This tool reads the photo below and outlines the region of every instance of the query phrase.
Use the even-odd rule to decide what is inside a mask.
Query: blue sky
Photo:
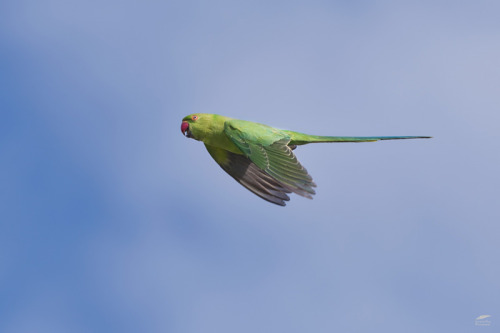
[[[0,3],[0,145],[2,153],[0,168],[0,332],[276,332],[470,332],[496,329],[500,315],[499,214],[500,182],[499,165],[500,9],[498,1],[467,1],[453,4],[437,1],[330,1],[245,2],[241,1],[18,1]],[[217,113],[288,129],[323,135],[433,135],[434,139],[356,144],[320,144],[301,147],[295,152],[319,185],[314,201],[294,196],[286,208],[269,205],[240,186],[213,162],[201,143],[184,138],[179,131],[181,118],[195,112]],[[490,327],[475,327],[473,319],[482,314],[492,315]]]

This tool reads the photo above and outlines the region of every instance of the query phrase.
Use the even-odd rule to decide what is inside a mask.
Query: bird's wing
[[[288,195],[291,191],[254,164],[250,159],[243,155],[233,153],[223,149],[209,145],[205,145],[209,153],[220,166],[226,172],[242,185],[252,192],[265,200],[278,205],[285,206],[287,201],[290,199]]]
[[[238,120],[231,120],[225,122],[224,131],[228,137],[243,153],[253,163],[280,184],[283,188],[310,199],[315,192],[313,188],[317,186],[316,185],[307,171],[298,161],[292,150],[288,145],[290,142],[290,137],[279,130],[275,129],[271,127],[250,122]]]

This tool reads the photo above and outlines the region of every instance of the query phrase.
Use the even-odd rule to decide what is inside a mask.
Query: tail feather
[[[414,139],[423,139],[432,138],[429,136],[388,136],[366,137],[353,137],[331,136],[323,136],[309,135],[301,133],[289,131],[286,131],[291,137],[290,145],[301,145],[310,143],[333,142],[372,142],[382,140],[391,140]]]

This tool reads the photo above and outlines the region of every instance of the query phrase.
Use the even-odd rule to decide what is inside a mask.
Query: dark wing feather
[[[291,200],[287,194],[293,192],[290,188],[276,180],[255,164],[246,156],[233,153],[213,146],[205,145],[210,154],[221,167],[225,171],[237,181],[249,190],[263,199],[278,205],[285,206],[285,201]]]

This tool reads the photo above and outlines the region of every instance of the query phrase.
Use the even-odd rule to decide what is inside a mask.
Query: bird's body
[[[203,142],[211,156],[225,171],[241,184],[254,193],[264,199],[275,204],[285,206],[285,201],[290,200],[287,194],[292,192],[311,199],[316,185],[307,171],[298,161],[292,151],[296,146],[310,143],[327,142],[368,142],[382,140],[429,138],[422,136],[359,137],[343,137],[310,135],[298,132],[277,129],[266,125],[247,121],[234,119],[220,115],[197,113],[185,117],[182,122],[181,130],[186,136]]]

